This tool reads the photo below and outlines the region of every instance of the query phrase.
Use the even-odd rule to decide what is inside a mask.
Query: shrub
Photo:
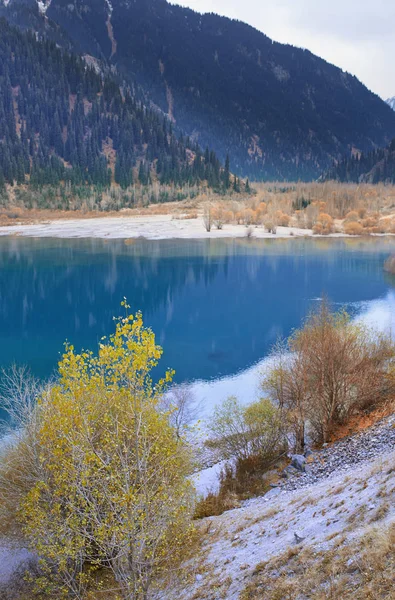
[[[370,216],[362,220],[362,226],[365,228],[371,228],[376,226],[377,224],[377,219],[374,217]]]
[[[225,223],[230,223],[233,219],[233,215],[232,211],[226,210],[223,206],[219,205],[220,206],[215,206],[212,210],[212,222],[220,231]]]
[[[153,574],[166,570],[175,561],[191,532],[190,520],[193,510],[193,490],[188,478],[191,466],[184,441],[170,424],[169,415],[160,408],[163,389],[172,376],[171,371],[154,387],[150,375],[162,353],[151,330],[144,328],[141,314],[117,320],[115,333],[107,340],[101,340],[97,357],[91,352],[76,354],[72,346],[68,346],[59,365],[59,381],[41,396],[37,408],[30,413],[29,427],[6,451],[0,466],[0,513],[10,498],[16,499],[17,525],[32,551],[40,557],[44,575],[41,582],[50,598],[62,591],[82,599],[87,589],[102,592],[99,568],[112,572],[122,598],[145,599]]]
[[[235,214],[235,219],[237,224],[242,224],[244,219],[243,216],[243,212],[241,211],[237,211]]]
[[[354,211],[351,211],[347,213],[345,217],[345,221],[349,223],[356,222],[358,222],[359,217],[358,212]]]
[[[215,409],[213,416],[209,425],[210,440],[209,445],[219,451],[221,459],[247,459],[253,455],[258,455],[264,460],[271,460],[277,453],[283,442],[280,417],[279,413],[275,406],[268,400],[263,399],[246,407],[242,406],[235,397],[230,397],[220,406]]]
[[[348,222],[344,224],[344,233],[348,235],[361,235],[364,233],[364,229],[362,225],[360,223],[356,222]]]
[[[324,230],[322,223],[318,222],[313,227],[313,233],[316,235],[322,235],[323,233],[323,228]]]
[[[297,224],[298,227],[304,229],[306,226],[305,214],[304,211],[300,210],[296,210],[298,211],[295,211],[295,215]]]
[[[257,209],[257,213],[262,216],[266,214],[267,212],[267,205],[265,202],[261,202],[258,206]]]
[[[277,211],[276,216],[276,220],[279,226],[286,227],[288,227],[291,219],[289,215],[285,214],[280,211]]]
[[[265,228],[268,233],[276,234],[277,230],[277,226],[274,220],[270,218],[269,218],[265,220],[264,224]]]
[[[322,230],[323,235],[327,235],[333,232],[334,224],[333,218],[329,215],[325,213],[320,213],[318,217],[317,221],[322,224],[323,232]]]
[[[312,229],[315,224],[316,224],[319,214],[319,208],[318,203],[315,202],[308,206],[305,212],[306,216],[306,224],[309,229]]]
[[[273,355],[273,368],[263,381],[264,388],[283,413],[283,421],[288,421],[295,437],[297,451],[303,451],[306,437],[306,423],[310,424],[313,439],[319,443],[327,441],[334,426],[345,422],[356,409],[366,409],[376,406],[394,392],[394,383],[391,371],[391,363],[395,355],[395,349],[390,337],[376,333],[360,325],[352,324],[346,312],[332,313],[324,301],[317,312],[311,313],[302,329],[297,331],[291,336],[286,344],[280,344],[275,347]]]
[[[363,207],[360,207],[358,210],[358,215],[360,219],[361,219],[365,218],[367,210]]]
[[[280,464],[285,467],[285,462],[281,460],[281,457],[277,457],[270,462],[266,461],[259,455],[252,455],[245,459],[240,458],[236,460],[234,465],[227,463],[220,474],[219,491],[216,493],[211,492],[205,497],[200,499],[195,510],[194,518],[202,518],[212,516],[219,515],[226,511],[240,507],[240,501],[256,496],[262,495],[270,489],[270,484],[278,480],[278,475],[273,469]],[[283,454],[285,455],[286,451],[285,446]]]
[[[256,221],[257,215],[254,210],[248,208],[244,210],[243,215],[244,225],[248,226],[255,223]]]
[[[213,222],[213,218],[212,209],[210,206],[205,206],[203,216],[203,221],[205,228],[207,232],[210,232],[212,227]]]

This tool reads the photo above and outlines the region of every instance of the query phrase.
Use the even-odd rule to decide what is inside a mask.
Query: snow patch
[[[105,2],[107,6],[109,13],[110,14],[112,14],[113,11],[113,7],[111,2],[109,1],[111,0],[105,0]]]
[[[37,3],[40,14],[45,15],[46,15],[46,13],[51,4],[52,0],[37,0]]]
[[[395,110],[395,96],[391,98],[388,98],[386,101],[386,102],[390,107],[391,108],[394,110]]]

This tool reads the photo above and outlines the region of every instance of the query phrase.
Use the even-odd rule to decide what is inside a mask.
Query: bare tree
[[[209,204],[204,207],[203,219],[204,225],[205,227],[207,232],[210,232],[212,227],[213,221],[212,208],[210,204]]]
[[[344,423],[355,410],[371,408],[394,392],[394,382],[391,373],[391,363],[395,354],[394,345],[389,337],[352,323],[345,312],[331,313],[325,300],[316,312],[310,315],[303,328],[295,332],[286,344],[280,344],[275,350],[273,368],[263,381],[264,388],[269,391],[271,397],[280,406],[294,430],[297,450],[302,451],[304,447],[307,423],[309,424],[314,440],[318,442],[327,442],[334,426]]]
[[[162,407],[170,416],[170,423],[176,432],[178,439],[183,438],[186,432],[191,432],[194,424],[197,422],[201,406],[197,400],[191,388],[188,384],[174,385],[164,397],[162,401]]]

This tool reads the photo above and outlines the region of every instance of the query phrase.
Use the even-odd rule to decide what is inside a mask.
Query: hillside
[[[395,526],[394,502],[395,480],[394,460],[395,420],[392,416],[367,429],[349,436],[311,455],[304,473],[288,466],[286,478],[264,496],[244,501],[238,508],[200,521],[200,541],[193,557],[189,558],[182,571],[169,576],[164,584],[150,594],[150,598],[157,600],[211,600],[216,597],[231,600],[284,600],[297,598],[359,600],[370,598],[392,598],[394,572]],[[0,544],[0,596],[6,600],[23,600],[30,596],[22,582],[22,574],[30,559],[27,551],[13,551]]]
[[[395,183],[395,140],[393,140],[387,148],[375,150],[369,153],[364,153],[344,159],[330,169],[323,177],[324,180],[335,180],[344,183]]]
[[[0,19],[0,189],[6,184],[21,184],[30,182],[33,186],[66,182],[76,185],[83,184],[107,187],[114,181],[124,188],[136,183],[143,185],[156,181],[162,184],[194,185],[205,180],[212,187],[220,186],[223,171],[215,154],[207,151],[204,156],[196,143],[175,134],[171,123],[166,117],[151,109],[146,109],[135,97],[132,89],[109,73],[99,73],[83,59],[60,50],[50,41],[37,41],[32,33],[23,33],[9,26],[5,20]]]
[[[314,180],[336,160],[355,151],[367,152],[386,145],[395,135],[395,115],[381,99],[372,93],[353,76],[329,64],[306,50],[276,43],[255,29],[242,23],[212,14],[201,15],[191,10],[169,4],[166,0],[73,0],[55,0],[37,3],[33,0],[3,0],[1,13],[12,22],[23,28],[30,28],[80,53],[92,56],[113,67],[139,89],[146,103],[151,103],[164,112],[177,127],[205,147],[213,148],[222,161],[229,152],[233,170],[239,175],[254,179],[291,180]]]
[[[210,600],[215,597],[230,600],[282,600],[308,598],[314,599],[361,600],[368,598],[393,598],[395,531],[394,495],[395,473],[394,466],[395,418],[393,416],[364,431],[353,434],[309,456],[304,473],[288,467],[285,471],[286,478],[281,480],[265,496],[243,501],[239,507],[201,522],[202,542],[200,553],[186,565],[189,577],[185,583],[171,588],[157,598],[188,600]]]

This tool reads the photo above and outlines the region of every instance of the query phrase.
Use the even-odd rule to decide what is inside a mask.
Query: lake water
[[[325,294],[335,305],[344,305],[357,318],[362,318],[382,328],[391,328],[395,313],[395,279],[383,273],[383,264],[388,255],[395,252],[395,241],[391,238],[376,238],[372,240],[349,239],[227,240],[166,241],[74,240],[12,237],[0,239],[0,364],[5,367],[13,362],[27,364],[37,376],[49,377],[57,365],[66,338],[77,347],[95,349],[100,338],[113,330],[112,317],[121,313],[120,302],[125,295],[133,311],[142,310],[146,324],[152,327],[165,351],[160,368],[174,367],[177,382],[193,382],[195,391],[207,407],[235,392],[247,401],[257,394],[257,372],[278,336],[288,336],[292,329],[299,326],[311,307]]]

